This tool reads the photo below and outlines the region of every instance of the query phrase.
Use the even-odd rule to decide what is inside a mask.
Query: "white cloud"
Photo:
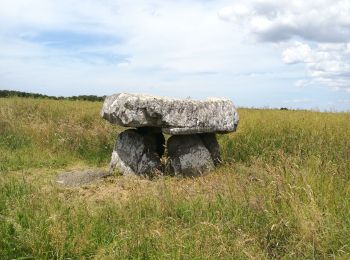
[[[282,56],[283,61],[288,64],[291,64],[303,62],[306,63],[311,62],[311,55],[312,51],[309,45],[299,42],[295,42],[294,46],[288,48],[283,51]]]
[[[309,0],[266,0],[262,1],[248,1],[243,4],[241,3],[223,8],[218,14],[222,19],[230,21],[239,21],[244,24],[256,35],[259,40],[266,41],[277,41],[288,40],[297,37],[312,41],[323,42],[341,42],[348,41],[350,37],[350,1],[346,0],[321,0],[317,1]]]
[[[297,82],[297,86],[321,83],[336,88],[350,89],[350,45],[345,43],[331,44],[323,44],[321,43],[312,49],[308,44],[297,42],[290,47],[284,50],[282,54],[283,60],[286,64],[297,63],[301,63],[305,64],[307,72],[312,79],[308,81]]]
[[[232,22],[244,27],[245,30],[256,36],[257,40],[277,43],[290,42],[289,46],[282,51],[282,60],[287,64],[295,64],[300,63],[305,64],[306,70],[311,80],[298,81],[297,85],[304,85],[321,84],[333,87],[350,90],[350,18],[350,1],[346,0],[322,0],[318,1],[308,0],[304,1],[300,0],[270,0],[266,1],[249,1],[242,4],[236,4],[223,8],[218,14],[223,20]],[[282,44],[279,46],[284,46],[287,44]]]

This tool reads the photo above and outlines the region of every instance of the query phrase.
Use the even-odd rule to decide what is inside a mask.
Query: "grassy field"
[[[99,117],[100,102],[42,100],[14,98],[0,99],[0,259],[61,259],[72,258],[121,259],[125,258],[146,259],[209,259],[224,258],[245,259],[296,258],[321,259],[325,258],[350,259],[350,113],[325,113],[300,111],[259,110],[239,109],[241,121],[237,133],[218,136],[224,160],[223,165],[206,175],[195,179],[179,179],[168,177],[160,177],[153,180],[113,176],[100,183],[80,188],[60,188],[51,183],[58,171],[94,167],[107,168],[116,134],[123,129],[111,125]]]

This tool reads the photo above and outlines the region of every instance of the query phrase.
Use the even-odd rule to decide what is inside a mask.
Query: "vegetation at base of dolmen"
[[[219,258],[236,259],[260,259],[283,258],[289,259],[332,258],[349,259],[350,253],[350,113],[326,113],[302,111],[238,109],[241,120],[236,133],[218,136],[222,151],[223,162],[221,166],[204,176],[196,178],[176,178],[160,176],[151,180],[143,178],[126,178],[116,174],[99,183],[77,188],[64,188],[56,186],[52,181],[57,172],[95,167],[107,168],[117,132],[124,130],[100,118],[101,102],[70,101],[12,97],[0,99],[0,259],[22,258],[27,259],[105,258],[118,259],[132,258],[139,259],[215,259]]]

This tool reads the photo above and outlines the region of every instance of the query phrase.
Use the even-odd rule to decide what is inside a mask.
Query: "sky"
[[[121,92],[142,93],[183,98],[190,97],[195,98],[220,97],[231,98],[238,107],[250,107],[316,109],[324,111],[350,111],[350,0],[230,0],[152,0],[148,1],[134,0],[0,0],[0,89],[6,89],[60,96],[83,95],[108,95]]]

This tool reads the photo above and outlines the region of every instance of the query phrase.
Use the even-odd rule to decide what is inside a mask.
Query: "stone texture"
[[[103,118],[114,124],[130,127],[160,127],[164,133],[175,135],[202,133],[225,133],[235,131],[238,124],[239,118],[238,114],[231,100],[214,98],[203,100],[179,99],[137,94],[131,94],[121,93],[106,97],[101,113]]]
[[[103,179],[105,177],[109,176],[109,173],[106,171],[98,169],[89,169],[87,170],[79,171],[63,172],[58,174],[55,180],[56,183],[61,186],[70,187],[76,187],[91,184]]]
[[[116,168],[124,175],[132,174],[143,175],[151,174],[158,170],[161,170],[161,165],[160,158],[164,150],[164,138],[162,133],[155,133],[151,132],[146,129],[129,129],[119,134],[112,154],[111,165],[110,164],[111,170]]]
[[[167,145],[170,164],[170,172],[176,175],[191,176],[197,176],[202,174],[209,170],[214,169],[214,164],[211,155],[208,150],[203,143],[199,135],[174,135],[168,139]]]
[[[210,154],[215,166],[217,166],[221,163],[221,159],[220,148],[215,134],[211,133],[206,133],[204,134],[199,134],[200,137],[204,145],[208,150]]]

